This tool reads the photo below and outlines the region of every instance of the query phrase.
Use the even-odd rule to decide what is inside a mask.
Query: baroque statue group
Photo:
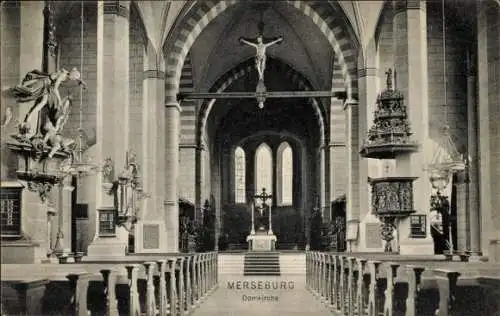
[[[75,148],[75,141],[65,137],[61,133],[69,117],[73,100],[71,93],[63,97],[61,95],[60,89],[65,83],[73,81],[78,83],[82,88],[86,89],[86,83],[81,80],[80,72],[75,68],[70,71],[63,68],[51,74],[44,73],[38,70],[32,70],[26,74],[21,84],[11,89],[12,96],[16,98],[18,103],[25,103],[34,102],[28,111],[24,119],[18,126],[18,135],[13,135],[16,140],[33,146],[36,151],[43,152],[48,150],[48,157],[51,158],[60,150],[71,154]]]

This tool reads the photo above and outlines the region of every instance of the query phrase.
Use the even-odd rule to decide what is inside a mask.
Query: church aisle
[[[237,275],[229,275],[225,274],[220,276],[219,287],[194,313],[195,316],[230,316],[235,315],[240,316],[253,315],[268,316],[283,315],[312,315],[316,316],[331,315],[327,308],[306,289],[305,278],[303,275],[285,275],[277,277],[253,277]]]

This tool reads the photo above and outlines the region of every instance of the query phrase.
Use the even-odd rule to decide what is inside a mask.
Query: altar
[[[251,234],[247,236],[248,248],[249,251],[274,251],[275,249],[275,244],[277,240],[276,236],[274,234],[270,235],[269,236],[266,231],[266,233],[262,234]]]
[[[255,203],[251,203],[251,230],[246,239],[248,243],[248,251],[273,251],[277,248],[275,246],[277,239],[272,230],[272,214],[270,205],[266,204],[266,200],[271,199],[272,195],[266,193],[266,189],[263,187],[261,195],[255,195],[256,200],[261,200],[262,202],[255,207]],[[257,227],[257,230],[254,228]]]

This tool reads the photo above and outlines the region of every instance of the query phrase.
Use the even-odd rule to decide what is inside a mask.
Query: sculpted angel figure
[[[256,42],[252,42],[247,40],[243,38],[240,38],[240,42],[253,47],[256,49],[256,55],[255,60],[256,66],[259,76],[259,81],[263,81],[266,64],[266,50],[268,47],[281,42],[284,39],[281,37],[267,43],[263,43],[263,38],[260,34],[257,38]]]
[[[58,71],[51,74],[47,74],[37,70],[33,70],[27,73],[21,84],[12,89],[12,94],[20,103],[32,101],[35,101],[33,105],[29,110],[19,129],[25,133],[29,133],[29,121],[40,113],[42,114],[37,122],[35,134],[43,137],[42,142],[44,145],[50,142],[52,146],[57,148],[49,154],[50,158],[58,149],[69,145],[66,140],[61,137],[60,133],[68,118],[72,101],[71,96],[68,95],[66,98],[62,99],[59,89],[64,82],[72,80],[76,81],[86,89],[86,84],[81,80],[79,71],[75,68],[70,71],[63,68]]]

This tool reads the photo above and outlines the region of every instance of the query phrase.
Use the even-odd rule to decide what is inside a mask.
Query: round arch
[[[207,25],[218,16],[229,8],[244,1],[238,0],[219,0],[219,1],[195,3],[186,15],[186,16],[174,38],[168,39],[168,42],[173,44],[168,50],[169,54],[167,58],[165,83],[166,89],[165,93],[167,102],[177,102],[177,94],[179,90],[180,79],[184,62],[188,53],[196,39]],[[356,77],[357,65],[357,57],[356,48],[348,34],[344,28],[338,26],[338,20],[334,18],[332,4],[328,2],[323,2],[311,4],[303,1],[296,1],[288,0],[284,2],[302,12],[305,16],[309,17],[312,21],[324,35],[330,44],[340,67],[348,100],[353,99],[353,95],[357,92],[357,81]],[[347,23],[344,19],[342,24]]]
[[[253,71],[254,71],[254,62],[252,57],[246,61],[241,63],[217,80],[210,90],[210,91],[219,93],[224,91],[240,78]],[[209,115],[217,99],[212,99],[208,101],[204,101],[200,108],[198,115],[198,121],[197,131],[198,143],[200,145],[205,136],[206,125]],[[299,72],[286,64],[283,63],[283,71],[285,78],[288,78],[301,89],[306,91],[313,90],[313,88],[309,81]],[[314,98],[308,98],[313,108],[315,116],[319,123],[319,133],[320,137],[319,142],[319,146],[322,146],[325,142],[325,114],[317,100]],[[270,61],[273,58],[269,58]]]

